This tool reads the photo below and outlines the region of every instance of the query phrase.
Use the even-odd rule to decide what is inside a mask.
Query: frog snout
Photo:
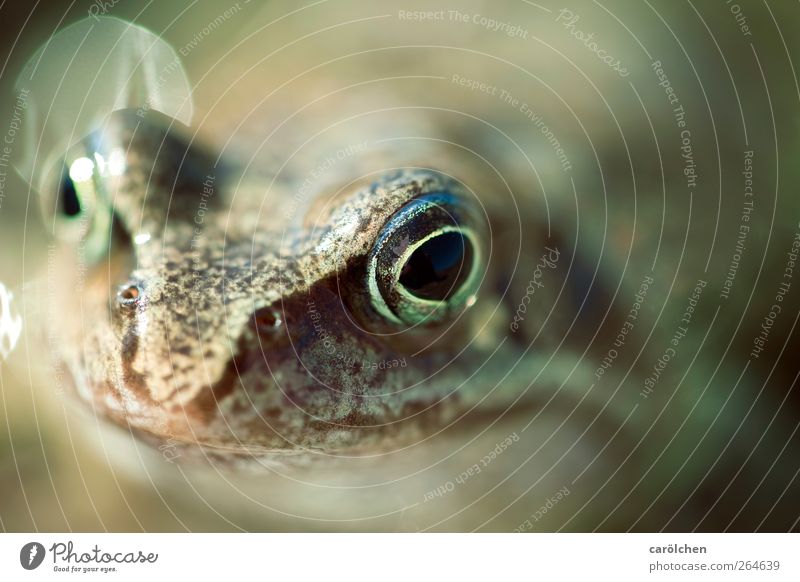
[[[287,331],[287,320],[298,323],[303,317],[296,312],[294,299],[286,302],[275,298],[274,288],[263,283],[273,275],[257,272],[246,261],[238,265],[235,257],[213,260],[178,260],[167,256],[154,269],[139,269],[117,290],[116,303],[121,332],[120,336],[122,365],[140,379],[151,400],[160,403],[185,404],[217,386],[238,378],[249,368],[257,366],[267,369],[266,357],[293,351]],[[252,253],[252,244],[247,244],[247,254]]]

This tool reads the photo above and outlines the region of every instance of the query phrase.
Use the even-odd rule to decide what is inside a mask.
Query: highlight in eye
[[[410,325],[439,322],[456,314],[474,303],[481,272],[481,241],[476,227],[477,223],[465,201],[449,193],[434,193],[411,201],[390,219],[379,236],[368,260],[368,283],[371,303],[377,312],[393,323]]]
[[[44,202],[46,220],[52,207],[55,211],[56,235],[62,240],[73,243],[80,242],[83,246],[86,258],[92,262],[103,256],[108,250],[112,217],[112,212],[105,193],[106,165],[100,154],[76,156],[74,153],[64,158],[60,164],[60,178],[56,186],[54,202]]]

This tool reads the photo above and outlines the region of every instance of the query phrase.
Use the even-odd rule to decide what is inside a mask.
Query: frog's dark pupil
[[[81,211],[81,205],[79,197],[72,180],[69,176],[65,176],[62,180],[61,193],[61,200],[62,210],[64,214],[70,217],[77,216]]]
[[[473,250],[469,240],[459,233],[450,231],[431,238],[414,251],[402,268],[399,281],[411,294],[423,299],[445,301],[455,294],[470,273],[473,259]]]

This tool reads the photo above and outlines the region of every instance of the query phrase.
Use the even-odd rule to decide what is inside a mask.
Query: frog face
[[[490,219],[479,198],[456,178],[431,168],[409,166],[370,173],[339,188],[321,191],[300,206],[295,196],[282,196],[292,185],[272,186],[279,196],[257,183],[236,182],[236,170],[170,130],[166,119],[120,113],[86,143],[91,152],[70,162],[54,205],[60,230],[78,238],[77,245],[67,245],[71,270],[79,259],[86,262],[86,280],[67,313],[94,313],[91,327],[84,318],[66,318],[62,356],[82,397],[107,416],[157,441],[167,439],[243,452],[320,448],[328,450],[381,448],[387,442],[411,438],[464,414],[487,395],[466,381],[476,374],[475,355],[497,347],[487,334],[474,346],[476,323],[487,329],[487,316],[478,322],[476,304],[497,291],[490,260],[492,247]]]
[[[581,363],[582,329],[592,329],[608,302],[586,265],[558,237],[569,229],[555,227],[542,176],[558,186],[559,213],[563,213],[562,177],[552,171],[552,154],[533,166],[527,152],[506,133],[515,111],[498,126],[476,116],[417,100],[419,95],[463,99],[463,84],[453,82],[429,94],[430,76],[410,76],[414,94],[356,82],[357,91],[334,91],[338,121],[319,126],[328,105],[316,98],[281,121],[279,112],[254,109],[232,120],[239,107],[225,107],[193,124],[194,136],[176,122],[185,122],[186,79],[176,72],[174,50],[148,32],[111,18],[100,27],[81,22],[60,33],[59,44],[80,52],[85,34],[99,35],[121,68],[131,67],[130,54],[119,54],[117,35],[145,35],[126,47],[159,46],[158,56],[146,56],[171,74],[155,87],[147,66],[129,73],[140,85],[125,85],[115,97],[103,83],[90,97],[104,114],[87,113],[82,92],[72,117],[60,94],[59,124],[44,123],[53,152],[80,126],[97,130],[67,152],[53,181],[42,163],[22,163],[22,173],[42,195],[45,217],[59,240],[58,282],[75,291],[56,299],[49,312],[64,315],[57,325],[49,322],[57,359],[73,381],[75,392],[100,415],[156,444],[168,441],[230,457],[318,451],[342,453],[392,451],[453,426],[476,427],[461,420],[468,416],[490,423],[525,410],[525,419],[560,392],[559,403],[587,396],[577,381],[565,396],[563,377],[582,378],[592,365]],[[30,75],[38,79],[35,103],[57,98],[41,62],[57,75],[62,51],[50,49],[29,62]],[[97,65],[112,82],[119,75],[104,56]],[[97,80],[70,75],[69,83],[98,85]],[[500,150],[503,165],[487,155],[486,148]],[[131,109],[143,92],[149,96],[144,105]],[[92,62],[97,53],[81,52],[81,58]],[[265,92],[256,75],[255,96]]]

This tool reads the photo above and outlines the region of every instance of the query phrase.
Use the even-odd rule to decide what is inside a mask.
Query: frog
[[[213,64],[197,65],[195,97],[205,115],[188,127],[152,109],[114,111],[64,163],[61,179],[43,205],[59,233],[58,280],[69,292],[58,300],[56,365],[65,370],[75,398],[148,459],[146,474],[168,474],[179,498],[186,490],[186,477],[223,515],[219,527],[298,529],[570,530],[714,527],[712,509],[748,528],[752,520],[707,500],[740,493],[706,479],[743,420],[697,403],[701,384],[683,385],[686,369],[668,361],[679,354],[700,378],[716,374],[714,361],[689,359],[707,344],[702,332],[716,320],[713,290],[721,278],[703,269],[704,254],[677,252],[686,241],[685,173],[680,156],[662,158],[653,134],[672,136],[674,118],[665,114],[650,118],[651,135],[638,117],[609,115],[603,92],[620,95],[618,75],[609,68],[587,83],[579,73],[557,76],[561,66],[527,51],[518,66],[520,37],[481,28],[479,19],[452,33],[490,50],[477,61],[464,61],[468,49],[409,43],[404,51],[377,48],[365,70],[349,68],[345,55],[298,77],[298,55],[266,63],[255,39],[245,35],[235,65],[216,73],[232,83],[203,81]],[[749,461],[747,494],[770,469],[771,459],[753,458],[746,446],[718,467],[728,476]],[[557,43],[575,40],[542,14],[534,19],[509,8],[514,19]],[[411,26],[398,15],[382,32],[405,40]],[[754,391],[731,392],[733,409],[746,410]],[[661,87],[653,80],[645,97],[659,104]],[[701,214],[717,211],[713,200],[697,198]],[[726,205],[718,220],[733,225],[736,210]],[[721,383],[735,383],[734,367],[724,366]],[[335,46],[342,51],[366,41],[356,36]],[[731,158],[739,155],[737,138],[722,146]],[[708,397],[719,403],[729,394],[715,385]],[[693,233],[692,244],[704,246],[708,233]],[[374,80],[374,70],[392,70],[392,77]],[[671,221],[661,209],[670,193]],[[750,137],[766,141],[763,127]]]
[[[475,346],[462,346],[463,357],[456,357],[459,338],[473,334],[482,351],[499,343],[497,321],[475,321],[470,312],[478,301],[478,288],[509,284],[497,280],[487,256],[491,251],[490,225],[473,193],[449,173],[409,162],[389,171],[374,172],[344,187],[320,192],[300,206],[296,196],[255,196],[260,186],[231,182],[232,171],[196,144],[191,146],[168,130],[168,120],[151,115],[144,120],[131,111],[115,114],[97,139],[92,158],[113,160],[120,167],[115,176],[87,175],[79,182],[66,173],[57,206],[74,213],[65,220],[81,220],[85,212],[110,212],[106,218],[87,218],[88,230],[110,226],[100,261],[89,271],[80,298],[81,308],[104,314],[104,324],[65,330],[76,352],[62,354],[77,392],[102,414],[137,431],[146,439],[191,443],[244,456],[308,450],[368,450],[384,439],[398,442],[424,434],[424,428],[454,421],[487,396],[466,379],[475,375]],[[541,249],[549,275],[553,275],[562,251],[543,238]],[[519,393],[506,387],[505,403]],[[113,191],[113,204],[99,201]],[[91,366],[90,355],[104,364]],[[75,272],[75,262],[62,261]],[[359,175],[349,166],[346,175]],[[270,185],[278,191],[288,185]]]

